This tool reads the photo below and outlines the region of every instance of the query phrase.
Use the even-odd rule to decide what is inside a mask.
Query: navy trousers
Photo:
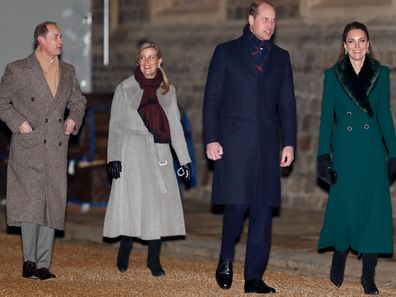
[[[272,220],[272,207],[266,206],[258,197],[250,204],[229,204],[225,206],[223,221],[223,226],[220,259],[222,260],[233,259],[235,252],[235,244],[241,233],[244,222],[245,216],[248,213],[249,221],[248,235],[247,239],[244,275],[245,280],[262,279],[268,260],[269,256],[271,236]]]

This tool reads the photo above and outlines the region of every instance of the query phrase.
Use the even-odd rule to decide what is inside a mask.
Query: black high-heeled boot
[[[147,266],[150,270],[152,275],[156,277],[164,276],[166,272],[162,269],[159,258],[160,254],[161,240],[159,239],[157,240],[149,240],[148,243],[148,249]]]
[[[128,236],[122,236],[121,239],[118,253],[116,263],[117,263],[117,267],[120,272],[125,272],[128,268],[130,252],[132,248],[133,242],[133,238]]]
[[[364,289],[364,293],[370,295],[377,295],[379,294],[379,290],[376,285],[374,280],[375,272],[375,268],[377,264],[377,254],[371,253],[364,253],[366,254],[362,254],[362,258],[363,266],[362,270],[361,283]]]
[[[345,266],[348,251],[338,251],[336,249],[333,255],[331,268],[330,273],[330,279],[333,283],[335,285],[338,287],[341,287],[344,278]]]

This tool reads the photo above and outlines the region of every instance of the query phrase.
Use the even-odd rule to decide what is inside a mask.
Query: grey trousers
[[[28,261],[35,262],[38,268],[49,268],[51,263],[53,246],[55,233],[55,229],[51,228],[47,226],[40,225],[33,223],[22,223],[21,226],[22,238],[22,242],[24,261]]]

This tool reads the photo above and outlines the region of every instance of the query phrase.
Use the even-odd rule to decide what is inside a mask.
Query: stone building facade
[[[135,66],[138,52],[138,44],[143,40],[152,40],[159,43],[164,53],[163,66],[176,87],[180,105],[186,110],[193,125],[193,136],[197,158],[199,186],[191,194],[195,197],[210,200],[211,173],[204,155],[202,140],[202,101],[209,62],[216,44],[239,37],[246,20],[246,10],[250,0],[163,0],[110,0],[110,61],[108,65],[103,65],[103,0],[93,0],[92,71],[93,92],[106,92],[113,91],[118,82],[131,75]],[[298,114],[298,149],[297,156],[291,175],[282,179],[283,207],[323,210],[326,203],[327,191],[319,186],[315,176],[316,154],[321,103],[323,70],[334,63],[340,50],[342,31],[346,23],[355,20],[364,21],[367,25],[371,35],[371,41],[377,58],[391,68],[391,79],[392,109],[396,115],[395,99],[396,93],[396,48],[393,43],[396,32],[396,0],[352,0],[348,1],[334,0],[274,0],[278,16],[275,42],[290,52],[293,65]],[[395,194],[392,203],[396,205]]]

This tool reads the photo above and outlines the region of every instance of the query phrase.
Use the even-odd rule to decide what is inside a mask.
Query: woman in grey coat
[[[160,66],[162,62],[162,52],[156,43],[148,42],[141,46],[139,59],[134,75],[121,82],[116,89],[112,104],[109,128],[108,147],[108,160],[109,174],[113,179],[110,197],[105,216],[103,236],[108,237],[122,237],[117,258],[117,268],[124,273],[128,267],[129,255],[132,248],[133,236],[148,241],[148,253],[147,264],[153,276],[161,276],[166,275],[160,264],[159,257],[161,237],[185,235],[185,229],[183,213],[178,186],[174,170],[170,144],[173,148],[181,165],[178,173],[186,179],[190,179],[190,171],[189,166],[190,160],[180,120],[180,116],[174,87],[170,85],[164,71]]]

